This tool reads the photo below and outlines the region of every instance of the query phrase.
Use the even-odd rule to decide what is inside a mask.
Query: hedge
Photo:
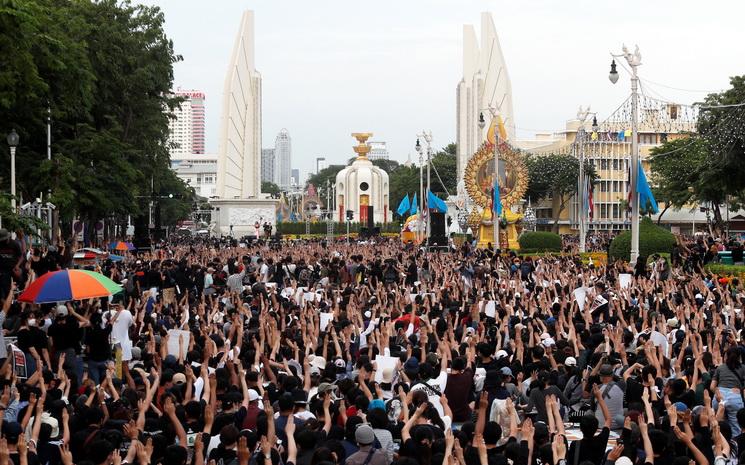
[[[639,255],[646,258],[655,253],[669,253],[676,242],[675,236],[666,229],[656,226],[651,219],[644,217],[640,223],[639,234]],[[631,231],[625,231],[614,238],[610,247],[610,256],[614,259],[620,259],[629,262],[630,260]]]
[[[740,278],[745,278],[745,266],[739,265],[730,265],[715,263],[710,263],[705,266],[706,270],[711,273],[720,276],[732,276]]]
[[[543,252],[547,251],[558,252],[562,249],[562,238],[557,234],[549,232],[538,231],[536,232],[524,232],[518,239],[521,249],[538,252]]]
[[[282,234],[295,235],[302,235],[306,234],[306,222],[281,222],[276,225],[276,231]],[[327,230],[327,224],[324,220],[317,222],[311,222],[309,226],[309,234],[320,234],[325,235]],[[395,223],[390,223],[382,224],[378,223],[374,226],[380,227],[380,233],[400,233],[401,228],[399,224]],[[345,234],[347,229],[346,223],[340,222],[334,222],[334,235]],[[361,224],[352,222],[349,226],[349,232],[359,232]]]

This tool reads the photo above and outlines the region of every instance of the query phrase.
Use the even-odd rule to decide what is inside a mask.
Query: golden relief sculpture
[[[478,230],[478,247],[487,247],[493,240],[494,221],[500,221],[499,248],[504,249],[519,249],[517,238],[521,230],[520,222],[522,215],[511,210],[512,206],[522,201],[528,185],[528,173],[521,154],[504,141],[490,137],[470,159],[464,171],[464,183],[467,194],[476,205],[469,214],[468,223],[474,231]],[[493,212],[493,189],[495,177],[493,161],[495,154],[495,142],[498,157],[500,202],[502,206],[502,218],[495,218]]]

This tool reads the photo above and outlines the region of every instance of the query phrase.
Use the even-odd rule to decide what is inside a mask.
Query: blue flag
[[[408,195],[408,193],[401,201],[397,209],[397,214],[400,216],[404,216],[409,211],[410,207],[410,203]]]
[[[499,177],[498,174],[495,178],[495,181],[493,189],[494,190],[493,195],[493,210],[496,214],[496,216],[500,216],[502,213],[502,206],[500,197],[499,184]]]
[[[417,195],[415,192],[415,194],[412,201],[411,200],[410,210],[410,214],[413,215],[417,213],[418,211],[418,204]]]
[[[638,168],[637,191],[639,195],[639,208],[645,208],[649,205],[651,210],[654,214],[658,213],[659,209],[648,182],[640,161],[639,160]]]
[[[427,198],[428,208],[436,210],[442,213],[447,213],[447,206],[444,201],[435,195],[430,191],[428,191]]]

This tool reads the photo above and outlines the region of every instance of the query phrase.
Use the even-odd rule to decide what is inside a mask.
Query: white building
[[[338,215],[338,221],[346,221],[346,210],[352,210],[354,214],[354,222],[367,223],[369,206],[373,206],[373,222],[378,223],[386,223],[390,217],[389,208],[389,178],[386,172],[372,164],[368,157],[370,147],[365,141],[373,134],[365,133],[356,133],[351,135],[359,141],[359,145],[353,147],[358,156],[353,163],[339,172],[336,177],[336,184]]]
[[[289,190],[291,186],[291,140],[288,130],[283,128],[276,137],[275,142],[275,181],[282,190]]]
[[[511,83],[493,20],[490,13],[481,13],[481,35],[479,40],[472,25],[463,25],[463,76],[457,87],[456,131],[458,177],[461,181],[468,160],[478,149],[485,139],[491,117],[489,110],[490,106],[496,109],[503,122],[509,141],[515,138],[515,126],[513,114]],[[479,115],[482,111],[486,120],[484,130],[479,129]]]
[[[254,15],[252,11],[245,11],[242,16],[238,32],[232,52],[224,83],[220,138],[217,162],[217,198],[210,201],[213,208],[214,231],[218,234],[237,236],[256,233],[255,223],[275,223],[277,201],[261,194],[262,118],[262,81],[254,63]]]
[[[275,164],[275,149],[262,148],[261,167],[261,178],[262,182],[267,182],[276,183],[275,170],[274,172]]]
[[[213,154],[193,154],[171,159],[171,167],[179,178],[195,189],[195,193],[200,196],[207,198],[214,198],[217,194],[217,155]]]
[[[183,90],[179,88],[173,95],[184,98],[179,107],[172,111],[176,119],[171,119],[169,123],[169,145],[175,146],[170,151],[172,155],[183,154],[204,154],[205,150],[205,95],[202,91],[196,90]]]
[[[254,17],[252,11],[245,11],[242,17],[224,84],[220,139],[218,157],[218,196],[225,199],[242,199],[259,197],[261,183],[261,131],[262,127],[261,102],[261,77],[254,65]]]
[[[369,142],[370,150],[371,148],[368,158],[371,160],[389,160],[389,153],[387,149],[386,142],[380,141],[373,141]]]

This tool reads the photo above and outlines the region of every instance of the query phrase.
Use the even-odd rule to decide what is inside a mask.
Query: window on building
[[[619,205],[617,204],[613,204],[612,207],[612,212],[613,218],[619,218]]]
[[[607,209],[608,205],[606,204],[601,204],[600,207],[600,218],[604,218],[602,219],[608,218],[608,211]]]
[[[669,115],[670,119],[674,120],[678,119],[678,111],[679,109],[677,105],[671,105],[668,107]]]
[[[600,162],[601,170],[607,170],[608,168],[608,160],[606,159],[601,159],[601,164]]]
[[[613,167],[613,170],[619,170],[619,165],[620,167],[619,160],[617,159],[613,159],[612,163]]]

